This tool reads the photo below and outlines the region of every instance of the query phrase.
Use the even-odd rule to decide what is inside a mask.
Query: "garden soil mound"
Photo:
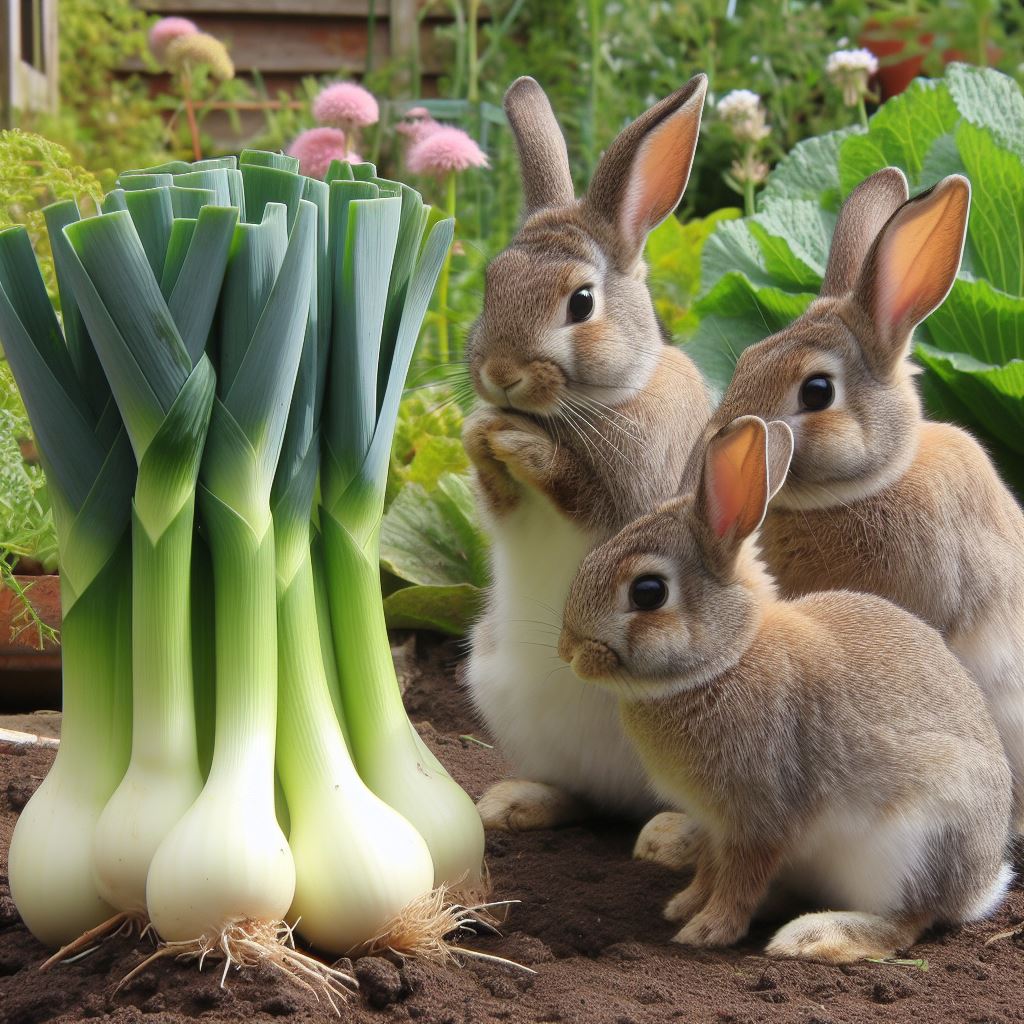
[[[761,955],[766,933],[758,931],[741,948],[718,953],[693,952],[670,944],[673,927],[660,918],[660,908],[684,881],[666,870],[629,859],[636,825],[607,822],[542,833],[488,836],[487,852],[495,898],[516,900],[498,937],[470,936],[464,944],[533,969],[534,973],[468,959],[449,967],[381,958],[365,958],[354,965],[362,988],[341,1010],[341,1020],[358,1024],[416,1021],[422,1024],[476,1024],[489,1021],[582,1024],[801,1022],[889,1022],[995,1024],[1024,1021],[1024,942],[1009,937],[987,945],[985,940],[1024,921],[1024,892],[1016,888],[995,920],[963,929],[930,934],[910,955],[927,960],[927,968],[864,963],[842,968],[812,963],[773,961]],[[145,957],[150,947],[124,938],[110,940],[83,960],[39,973],[46,952],[20,924],[6,885],[6,850],[17,814],[50,765],[53,751],[0,748],[0,1020],[6,1024],[93,1021],[139,1024],[180,1024],[184,1022],[312,1022],[338,1019],[326,1004],[265,968],[229,974],[221,985],[222,966],[208,962],[204,970],[163,959],[115,993],[118,982]],[[456,779],[475,797],[504,773],[499,755],[473,739],[486,739],[455,681],[453,645],[430,647],[410,668],[406,699],[413,721]]]

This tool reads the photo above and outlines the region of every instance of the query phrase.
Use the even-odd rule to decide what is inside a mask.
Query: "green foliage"
[[[397,590],[385,598],[385,611],[390,627],[430,628],[458,635],[464,633],[481,610],[483,591],[488,582],[487,539],[478,522],[473,495],[467,477],[443,472],[432,489],[413,483],[403,488],[385,515],[381,532],[381,563],[383,568],[411,585]]]
[[[734,16],[727,16],[728,5],[720,0],[673,0],[657,3],[635,0],[600,5],[596,70],[589,29],[590,4],[585,1],[559,4],[528,0],[519,19],[531,29],[503,45],[488,68],[484,97],[497,101],[503,88],[518,74],[534,74],[549,93],[570,144],[570,162],[582,185],[589,175],[594,160],[617,132],[649,103],[678,88],[700,69],[710,75],[709,109],[686,200],[688,211],[705,214],[736,201],[721,177],[736,154],[734,143],[712,113],[713,100],[734,88],[748,88],[762,95],[773,131],[768,143],[773,160],[789,150],[797,141],[851,120],[837,91],[825,81],[824,62],[843,37],[854,37],[864,4],[852,1],[802,3],[797,0],[737,4]],[[596,80],[596,102],[591,103],[592,78]]]
[[[31,559],[42,564],[45,569],[52,571],[56,564],[56,540],[43,471],[35,462],[26,462],[23,449],[31,449],[31,434],[28,418],[7,364],[0,360],[0,563],[7,569],[23,558]]]
[[[932,415],[962,422],[982,435],[1000,459],[1005,472],[1020,483],[1024,438],[1024,243],[1024,96],[1016,82],[996,71],[952,64],[943,80],[916,80],[906,92],[887,103],[872,119],[867,133],[856,128],[803,142],[777,166],[761,197],[761,209],[754,217],[720,224],[703,250],[704,293],[696,307],[702,323],[687,348],[716,387],[725,388],[740,350],[798,317],[813,298],[820,284],[839,202],[862,178],[890,164],[903,168],[915,193],[951,173],[965,173],[973,183],[972,207],[962,269],[944,305],[919,328],[915,356],[926,368],[923,392]]]
[[[23,123],[30,128],[66,146],[76,162],[103,174],[105,187],[112,185],[114,168],[135,167],[161,162],[167,146],[164,124],[159,112],[160,102],[149,96],[148,84],[135,75],[124,79],[115,70],[129,62],[149,64],[146,34],[151,18],[128,0],[73,0],[60,6],[60,112],[55,115],[40,115]]]
[[[711,215],[685,223],[674,217],[667,218],[648,238],[645,255],[649,266],[648,282],[658,314],[673,337],[686,337],[696,329],[699,319],[691,307],[700,290],[701,270],[701,252],[706,241],[719,223],[737,218],[741,212],[731,208],[724,208]]]
[[[429,628],[457,635],[464,633],[479,611],[488,577],[486,537],[479,524],[468,478],[469,463],[460,440],[462,414],[457,403],[439,398],[437,388],[412,393],[403,400],[393,446],[387,493],[388,508],[381,525],[381,567],[395,578],[397,588],[384,600],[388,624],[394,628]]]
[[[53,264],[42,209],[44,205],[65,199],[80,199],[86,208],[97,203],[102,195],[101,183],[89,172],[75,164],[66,148],[40,136],[19,130],[0,131],[0,229],[19,223],[26,227],[40,263],[48,290],[54,297],[56,292]]]

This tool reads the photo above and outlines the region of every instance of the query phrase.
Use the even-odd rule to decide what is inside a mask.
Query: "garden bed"
[[[1024,961],[1020,944],[1008,938],[986,946],[986,938],[1024,921],[1024,892],[1016,888],[996,920],[957,931],[931,934],[911,955],[926,959],[929,969],[866,963],[848,967],[772,961],[761,955],[763,931],[741,948],[721,953],[695,953],[668,943],[674,928],[660,918],[660,907],[681,884],[669,871],[629,859],[635,825],[605,823],[544,833],[488,836],[488,857],[495,897],[522,900],[509,914],[501,938],[472,937],[466,944],[533,968],[535,975],[469,959],[462,968],[409,963],[399,968],[378,958],[356,964],[364,991],[342,1010],[342,1020],[353,1022],[408,1020],[432,1024],[477,1024],[484,1021],[637,1024],[660,1022],[774,1022],[949,1021],[1000,1024],[1024,1020]],[[221,1022],[315,1021],[336,1019],[327,1006],[268,971],[229,976],[223,989],[216,963],[198,973],[194,967],[163,961],[114,994],[117,983],[150,949],[126,939],[114,939],[85,959],[41,975],[36,969],[47,953],[19,923],[0,873],[0,1023],[17,1024],[92,1020],[170,1024],[196,1019]],[[453,677],[454,645],[431,648],[403,674],[409,678],[406,700],[412,720],[454,776],[475,797],[504,773],[498,754],[466,736],[483,737]],[[50,766],[53,750],[0,747],[0,846],[4,862],[16,814]]]

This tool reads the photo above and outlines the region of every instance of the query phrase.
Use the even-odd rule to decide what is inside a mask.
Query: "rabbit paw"
[[[695,916],[673,937],[672,941],[683,945],[695,947],[721,947],[733,945],[745,936],[749,928],[749,921],[741,921],[725,916],[709,907],[706,907]]]
[[[699,848],[699,827],[690,816],[677,812],[662,812],[653,817],[642,829],[636,841],[633,851],[633,859],[650,861],[675,871],[681,871],[695,866]]]
[[[522,484],[538,489],[544,489],[546,482],[552,477],[559,449],[551,438],[532,425],[493,431],[489,436],[490,447],[496,459],[505,465],[510,475]]]
[[[666,905],[663,911],[663,916],[665,920],[676,923],[690,920],[704,908],[708,899],[708,892],[704,887],[691,884],[673,897]]]
[[[491,444],[492,435],[512,430],[514,424],[508,416],[488,408],[475,410],[466,420],[463,428],[462,439],[466,452],[474,466],[484,496],[492,511],[498,513],[509,510],[517,504],[520,487],[511,475],[507,466],[497,458]]]
[[[585,814],[582,803],[563,790],[548,784],[517,779],[512,779],[497,783],[489,788],[476,804],[486,830],[521,831],[546,829],[580,820]]]

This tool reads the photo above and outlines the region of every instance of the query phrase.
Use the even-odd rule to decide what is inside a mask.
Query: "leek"
[[[82,222],[73,203],[46,211],[64,314],[64,334],[48,300],[24,230],[0,231],[0,333],[34,426],[55,507],[64,598],[64,726],[59,758],[18,822],[10,855],[11,892],[30,929],[48,945],[91,939],[102,921],[147,915],[169,951],[214,949],[247,963],[261,956],[337,991],[344,977],[279,944],[291,926],[317,947],[337,953],[382,942],[434,950],[463,917],[441,909],[445,886],[479,887],[484,833],[474,806],[425,747],[405,715],[391,659],[380,594],[378,539],[390,447],[405,377],[424,313],[452,238],[452,223],[431,212],[413,190],[378,177],[372,165],[334,165],[325,184],[302,176],[289,156],[247,151],[241,157],[123,172],[97,217]]]
[[[366,788],[353,765],[332,700],[322,649],[310,543],[311,518],[319,461],[319,422],[329,331],[321,289],[330,287],[328,275],[317,273],[305,342],[272,499],[278,595],[279,675],[278,767],[291,817],[289,840],[296,868],[296,890],[289,918],[308,941],[335,954],[348,952],[381,933],[412,901],[431,892],[434,868],[426,845],[414,827]],[[318,268],[327,262],[327,186],[308,180],[307,191],[315,200],[320,214]]]
[[[131,193],[138,222],[126,210],[74,224],[64,232],[70,244],[67,273],[131,439],[139,469],[132,511],[133,714],[131,759],[126,773],[99,820],[93,844],[97,886],[106,900],[120,911],[145,916],[146,880],[155,849],[200,793],[202,785],[197,745],[192,674],[190,595],[195,488],[215,391],[215,374],[204,348],[215,311],[237,214],[233,208],[204,207],[196,220],[173,219],[169,189]]]
[[[153,858],[147,882],[147,906],[156,931],[166,941],[179,942],[215,938],[233,927],[281,922],[293,901],[296,868],[274,810],[275,735],[277,720],[277,646],[274,530],[269,501],[309,314],[310,282],[315,270],[316,209],[311,202],[298,201],[289,231],[286,206],[267,203],[259,224],[240,223],[224,281],[220,315],[217,392],[200,476],[199,499],[203,523],[209,535],[214,577],[216,705],[213,757],[209,777],[200,795],[160,845]]]
[[[130,708],[130,592],[128,522],[135,471],[130,446],[58,260],[58,280],[65,313],[66,337],[54,315],[25,229],[16,227],[0,232],[0,336],[32,422],[53,505],[61,566],[63,715],[60,749],[52,768],[19,817],[9,849],[8,872],[12,896],[28,928],[43,944],[62,945],[105,920],[114,912],[93,883],[92,844],[97,820],[122,776],[128,760]],[[71,204],[46,213],[54,238],[63,224],[78,218],[77,209]]]
[[[345,718],[355,764],[369,788],[416,827],[431,853],[435,883],[474,892],[480,887],[484,840],[481,822],[472,802],[421,741],[406,716],[391,657],[380,591],[379,537],[390,448],[404,382],[423,317],[454,231],[451,220],[435,220],[425,242],[421,242],[429,216],[415,191],[376,179],[370,166],[355,168],[361,180],[336,179],[330,182],[330,261],[334,278],[332,350],[325,414],[325,440],[321,463],[322,525],[331,617]]]

